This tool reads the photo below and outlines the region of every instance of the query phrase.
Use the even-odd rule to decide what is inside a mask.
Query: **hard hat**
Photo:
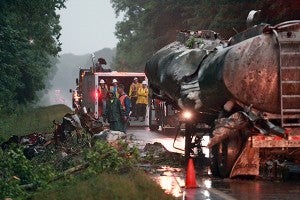
[[[147,82],[146,81],[142,81],[143,86],[144,85],[147,85]]]
[[[100,83],[104,83],[106,82],[102,79],[101,78]]]
[[[135,76],[134,80],[138,80],[137,76],[136,78]]]
[[[115,78],[114,80],[113,78],[112,83],[118,83],[118,82]]]

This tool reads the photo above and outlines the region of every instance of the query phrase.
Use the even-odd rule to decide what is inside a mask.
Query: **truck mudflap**
[[[245,147],[242,151],[235,163],[232,169],[230,174],[230,178],[233,178],[237,176],[258,176],[259,174],[259,148],[256,148],[252,147],[251,142],[251,140],[248,140],[245,145]]]

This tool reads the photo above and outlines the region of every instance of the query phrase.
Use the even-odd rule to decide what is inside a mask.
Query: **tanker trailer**
[[[241,175],[259,175],[260,167],[270,162],[275,161],[284,167],[286,163],[300,164],[300,19],[281,23],[275,26],[264,24],[258,25],[244,31],[232,37],[227,41],[221,40],[218,33],[209,30],[195,31],[184,31],[179,33],[176,41],[162,48],[151,57],[146,64],[145,70],[152,93],[153,98],[159,98],[177,108],[183,116],[179,119],[185,123],[185,154],[187,158],[193,155],[195,147],[201,147],[201,140],[207,131],[211,138],[209,145],[210,150],[211,170],[213,174],[223,177],[233,177]]]

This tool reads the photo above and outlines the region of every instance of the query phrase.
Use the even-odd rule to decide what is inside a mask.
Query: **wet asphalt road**
[[[161,185],[165,192],[173,195],[179,199],[194,200],[202,199],[211,200],[231,199],[254,200],[282,199],[293,200],[300,200],[300,182],[299,177],[285,182],[265,180],[233,179],[225,179],[215,178],[210,175],[209,168],[202,171],[197,171],[196,173],[198,188],[188,189],[185,188],[185,169],[177,168],[172,168],[167,166],[163,166],[152,170],[151,176]],[[150,131],[147,127],[136,127],[134,128],[129,128],[127,134],[131,136],[135,141],[135,143],[139,148],[143,148],[146,143],[160,142],[170,151],[183,152],[173,148],[174,135],[170,134],[167,135],[157,132]],[[179,137],[175,144],[176,147],[184,149],[184,137]]]

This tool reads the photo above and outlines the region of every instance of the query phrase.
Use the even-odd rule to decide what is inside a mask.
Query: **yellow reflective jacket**
[[[138,89],[142,86],[141,85],[140,83],[132,83],[130,86],[129,92],[128,96],[131,97],[137,97],[137,93]]]
[[[137,92],[137,99],[136,103],[139,104],[144,104],[148,105],[148,88],[146,87],[147,88],[140,87]]]

